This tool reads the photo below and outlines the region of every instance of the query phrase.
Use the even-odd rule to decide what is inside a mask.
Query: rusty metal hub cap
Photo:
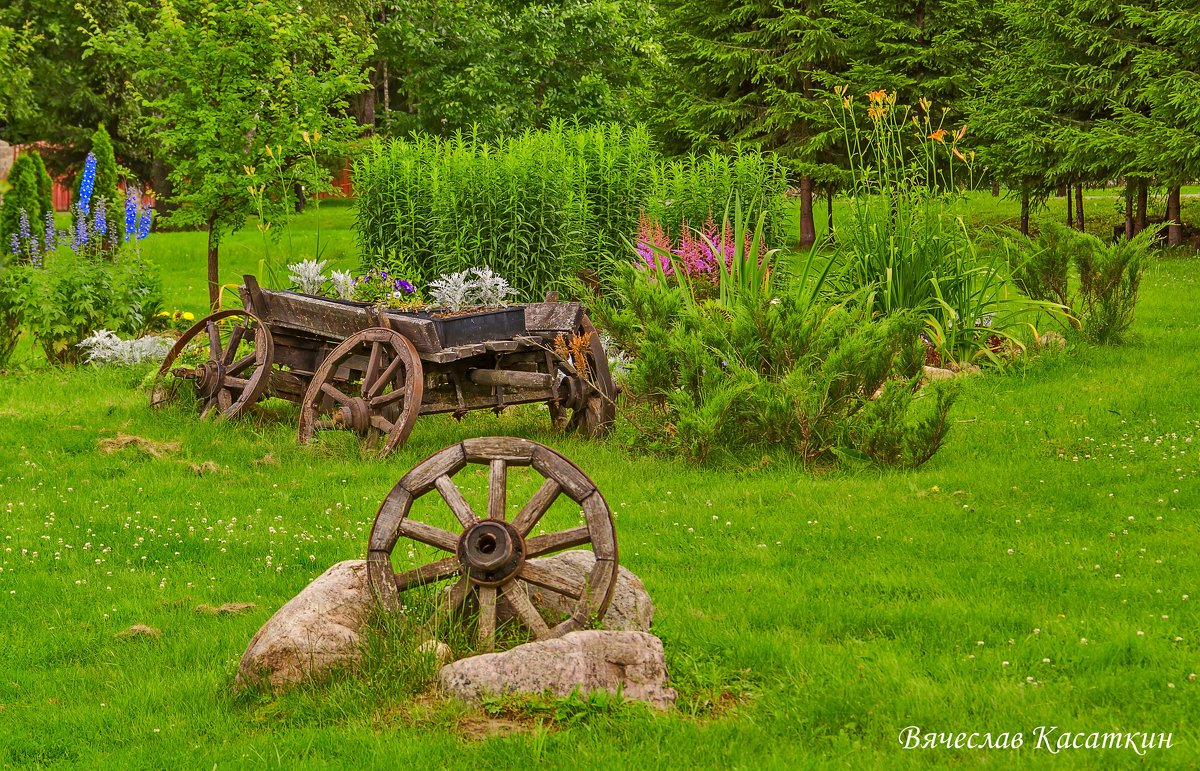
[[[525,549],[524,539],[518,531],[506,521],[488,519],[478,522],[467,529],[460,538],[457,549],[457,555],[473,583],[489,586],[497,586],[509,580],[520,570],[524,563]]]
[[[202,398],[207,399],[215,395],[222,386],[225,376],[225,366],[221,361],[210,359],[202,365],[189,372],[184,377],[195,377],[197,391]]]

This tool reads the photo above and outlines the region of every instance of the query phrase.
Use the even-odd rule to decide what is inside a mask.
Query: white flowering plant
[[[85,361],[90,364],[103,365],[112,364],[124,366],[131,366],[146,362],[161,362],[174,344],[174,339],[163,336],[147,336],[128,340],[120,338],[116,333],[105,329],[99,329],[76,345],[84,352]]]
[[[324,260],[304,260],[297,263],[292,263],[287,266],[289,271],[288,279],[302,293],[317,295],[321,293],[328,278],[323,272],[328,262]]]
[[[454,312],[458,312],[472,307],[489,308],[506,305],[509,298],[515,296],[517,292],[508,281],[485,265],[481,268],[472,268],[467,271],[443,275],[430,284],[430,295],[435,306]]]

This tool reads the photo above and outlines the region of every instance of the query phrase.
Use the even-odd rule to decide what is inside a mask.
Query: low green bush
[[[776,251],[763,249],[764,218],[749,238],[741,217],[732,226],[733,260],[721,266],[715,296],[698,294],[684,270],[625,263],[617,269],[615,287],[591,311],[630,359],[624,411],[648,445],[703,460],[716,448],[729,451],[784,449],[811,465],[849,458],[905,467],[919,466],[935,454],[944,437],[955,391],[943,382],[919,389],[925,351],[918,339],[924,320],[910,312],[875,318],[868,309],[830,303],[823,290],[829,267],[819,270],[813,254],[799,271],[785,271],[776,262]]]
[[[1055,222],[1042,223],[1037,239],[1014,236],[1018,244],[1014,249],[1010,241],[1014,277],[1025,292],[1035,298],[1052,300],[1072,309],[1071,323],[1086,339],[1103,344],[1114,344],[1122,341],[1133,322],[1141,280],[1151,258],[1150,251],[1156,235],[1153,229],[1147,229],[1131,240],[1123,239],[1108,243],[1089,233],[1077,231]],[[1069,290],[1072,266],[1078,277],[1078,293],[1072,294]]]
[[[77,344],[99,329],[106,329],[127,336],[139,336],[151,327],[158,312],[162,310],[162,287],[156,271],[149,262],[133,254],[122,256],[114,261],[87,259],[63,249],[46,258],[45,267],[17,266],[12,269],[18,290],[13,297],[14,309],[51,363],[77,364],[82,356]]]

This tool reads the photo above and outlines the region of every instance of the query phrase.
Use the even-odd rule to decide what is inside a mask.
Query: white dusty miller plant
[[[469,307],[493,307],[505,305],[508,298],[517,294],[517,290],[510,286],[506,279],[493,271],[487,266],[457,273],[445,274],[430,284],[430,295],[435,305],[456,312]]]
[[[88,363],[100,365],[111,364],[130,366],[145,362],[161,362],[174,344],[171,338],[159,336],[149,336],[124,341],[112,331],[100,329],[77,345],[85,352],[85,359]]]
[[[474,288],[475,282],[470,279],[467,271],[445,274],[430,284],[429,289],[431,298],[436,306],[446,308],[453,312],[457,312],[473,304],[475,296]]]
[[[308,294],[319,294],[327,279],[324,272],[327,262],[323,260],[319,261],[313,260],[306,260],[288,265],[289,280],[298,287],[300,292]]]
[[[335,270],[331,272],[331,282],[338,299],[347,300],[353,299],[355,283],[355,279],[352,273],[348,271],[337,271]]]
[[[492,271],[488,265],[481,268],[473,268],[469,271],[476,277],[474,282],[477,304],[487,307],[502,306],[506,304],[507,298],[517,294],[517,290],[510,286],[506,279]]]

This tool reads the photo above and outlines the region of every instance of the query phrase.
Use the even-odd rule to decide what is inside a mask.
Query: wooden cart
[[[169,402],[183,384],[189,383],[198,397],[201,413],[237,417],[261,399],[274,396],[300,404],[299,442],[306,443],[323,430],[355,431],[369,447],[384,455],[404,444],[419,414],[450,413],[458,417],[473,409],[501,409],[518,404],[546,402],[556,423],[589,436],[603,436],[614,422],[617,392],[599,336],[579,304],[551,301],[449,318],[377,308],[369,305],[261,288],[254,277],[247,275],[240,292],[245,310],[223,310],[201,320],[180,337],[161,365],[151,402],[154,407]],[[176,366],[175,362],[196,338],[208,341],[207,360],[196,367]]]

